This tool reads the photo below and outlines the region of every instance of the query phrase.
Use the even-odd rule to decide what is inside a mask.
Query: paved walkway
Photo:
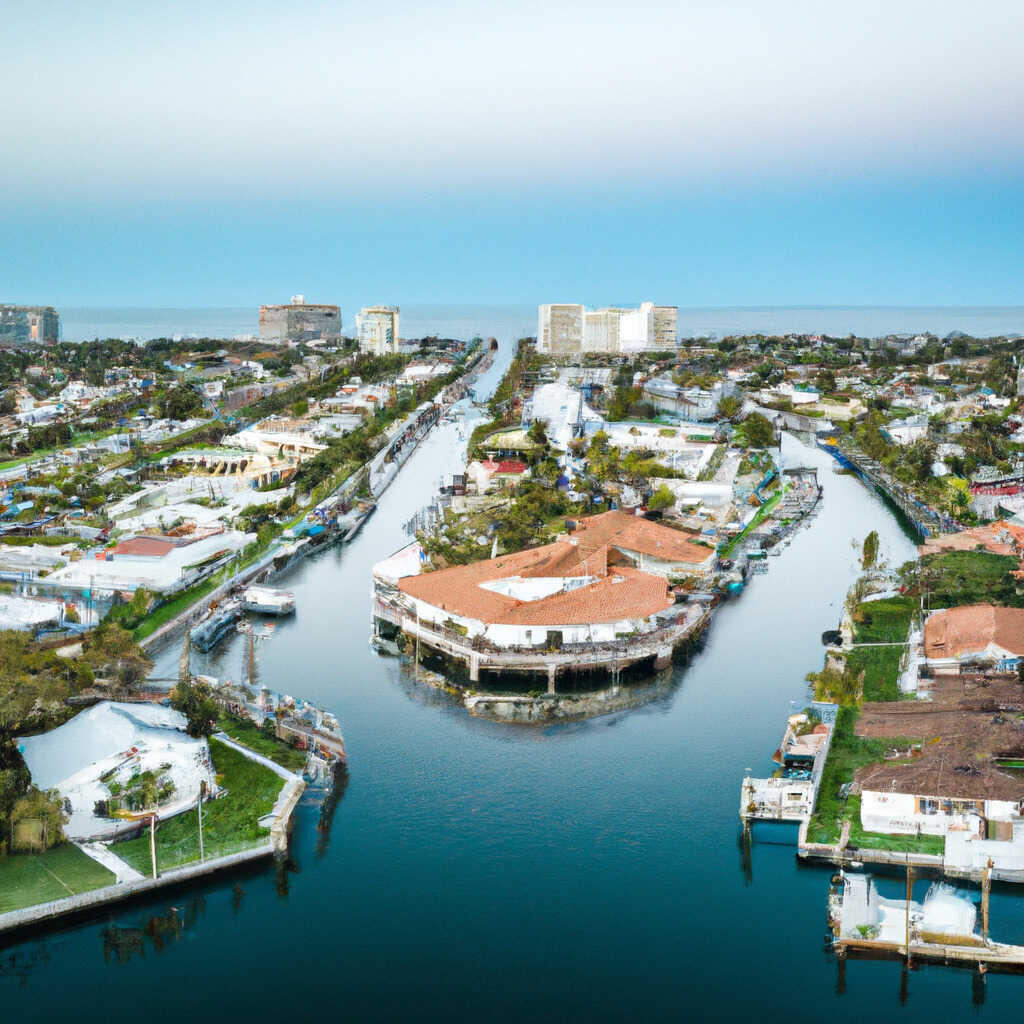
[[[145,877],[112,852],[107,846],[97,842],[83,843],[74,844],[85,854],[115,874],[117,883],[138,881]]]
[[[301,777],[289,771],[270,759],[235,741],[223,732],[216,732],[213,737],[250,759],[267,767],[284,780],[291,781]]]

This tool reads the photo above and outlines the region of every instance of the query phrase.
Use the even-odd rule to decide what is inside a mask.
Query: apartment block
[[[553,355],[573,355],[583,353],[603,353],[626,354],[674,349],[677,344],[677,306],[656,306],[649,301],[634,309],[608,307],[588,311],[582,304],[545,304],[538,307],[537,351]]]
[[[303,295],[295,295],[287,305],[262,305],[259,311],[259,340],[273,344],[294,343],[316,340],[339,340],[341,332],[341,313],[339,305],[307,304]]]
[[[357,334],[360,351],[381,354],[397,352],[399,341],[400,311],[398,306],[374,306],[363,308],[356,317]]]

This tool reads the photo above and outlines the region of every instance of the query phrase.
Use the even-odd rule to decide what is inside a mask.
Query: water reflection
[[[317,837],[315,847],[316,859],[321,859],[327,852],[335,813],[344,796],[349,784],[349,773],[347,767],[341,766],[334,766],[332,783],[321,804],[319,818],[317,824]]]
[[[23,988],[27,986],[29,978],[33,973],[45,967],[51,959],[48,948],[45,944],[41,944],[37,947],[32,949],[20,949],[0,959],[0,981],[8,979],[17,979],[19,987]]]
[[[147,945],[158,954],[180,939],[184,933],[195,926],[201,917],[205,916],[207,907],[205,896],[197,895],[188,899],[183,906],[171,906],[163,914],[149,914],[140,925],[132,926],[121,926],[111,923],[101,931],[105,963],[113,961],[120,965],[126,964],[136,957],[144,956]]]

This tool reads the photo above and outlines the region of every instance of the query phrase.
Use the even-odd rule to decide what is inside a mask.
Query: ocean
[[[957,331],[980,337],[1024,334],[1024,306],[989,307],[981,306],[768,306],[760,307],[733,307],[679,308],[679,332],[681,337],[721,337],[737,333],[820,333],[834,336],[933,333],[942,336]],[[149,308],[139,307],[60,307],[64,340],[75,341],[114,337],[135,339],[205,337],[232,338],[257,334],[258,308],[248,307]],[[529,336],[536,333],[537,311],[534,305],[411,305],[402,307],[402,335],[410,338],[434,335],[468,339],[476,334],[503,337]],[[343,330],[353,331],[353,313],[343,308]]]

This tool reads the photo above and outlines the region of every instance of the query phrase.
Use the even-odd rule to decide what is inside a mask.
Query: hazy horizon
[[[325,301],[512,304],[567,299],[596,303],[641,296],[689,307],[788,305],[1012,305],[1024,302],[1024,135],[1018,130],[1024,83],[1018,64],[1024,5],[999,0],[965,11],[961,4],[872,0],[846,9],[791,0],[616,4],[569,1],[484,8],[451,0],[427,8],[396,0],[370,6],[313,2],[154,6],[117,0],[87,4],[48,0],[5,10],[4,104],[0,120],[8,146],[0,173],[0,300],[62,305],[226,306],[286,300],[295,291]]]

